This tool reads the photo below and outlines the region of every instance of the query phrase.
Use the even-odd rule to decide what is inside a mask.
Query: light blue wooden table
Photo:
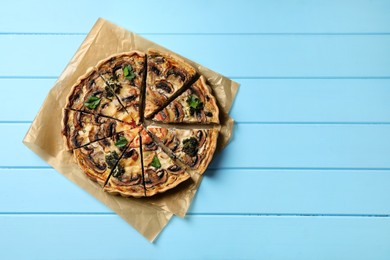
[[[390,1],[194,1],[186,4],[179,1],[39,1],[2,1],[0,20],[0,85],[1,89],[0,116],[0,182],[0,259],[111,259],[200,259],[390,259]],[[215,159],[207,173],[188,216],[184,219],[175,218],[152,245],[109,209],[52,169],[23,145],[21,141],[47,93],[98,17],[102,17],[148,38],[233,79],[242,84],[231,114],[236,120],[234,138],[226,150]]]

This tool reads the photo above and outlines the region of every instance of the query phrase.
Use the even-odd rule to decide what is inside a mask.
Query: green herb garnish
[[[154,155],[151,165],[152,166],[158,169],[161,167],[161,164],[157,156],[158,155]]]
[[[198,112],[203,109],[204,105],[196,96],[192,95],[190,95],[187,99],[186,101],[190,108],[190,114],[191,116],[195,114],[195,112]]]
[[[131,65],[126,65],[123,69],[124,76],[126,79],[131,80],[136,77],[135,76],[133,69]]]
[[[121,136],[117,142],[116,141],[115,146],[117,146],[119,148],[126,146],[128,143],[127,139],[125,137]]]
[[[97,97],[93,95],[91,96],[90,96],[88,100],[84,104],[87,108],[91,109],[95,109],[99,104],[101,100],[102,99]]]
[[[198,146],[199,144],[197,139],[193,137],[183,140],[183,152],[191,156],[192,157],[196,155],[198,150]]]

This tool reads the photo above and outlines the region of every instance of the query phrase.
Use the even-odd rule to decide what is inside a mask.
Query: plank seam
[[[139,35],[143,36],[142,35],[146,36],[151,35],[151,36],[155,35],[170,36],[209,36],[381,36],[385,36],[390,35],[390,32],[316,32],[318,33],[312,32],[260,32],[254,33],[248,32],[244,33],[240,32],[228,32],[230,33],[222,32],[198,32],[194,33],[182,32],[174,33],[166,32],[168,33],[154,32],[135,32]],[[0,32],[0,35],[12,35],[19,36],[17,35],[46,36],[83,36],[87,35],[87,32]]]
[[[327,217],[329,218],[334,217],[357,218],[390,218],[390,214],[325,214],[287,213],[186,213],[188,217],[247,217]],[[17,215],[22,216],[28,215],[33,216],[43,216],[47,215],[54,216],[52,215],[65,216],[103,216],[116,216],[117,214],[113,212],[0,212],[0,217],[1,215],[8,216],[13,216]]]

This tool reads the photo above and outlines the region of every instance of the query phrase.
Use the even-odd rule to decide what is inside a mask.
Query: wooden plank
[[[276,35],[148,35],[148,38],[229,77],[360,77],[390,77],[390,35]],[[57,77],[61,72],[85,36],[79,35],[0,35],[0,55],[3,61],[0,65],[0,77],[27,77],[46,76]],[[239,55],[232,54],[232,50],[240,50]],[[23,59],[23,67],[19,64]],[[27,42],[29,47],[25,48]]]
[[[389,241],[390,237],[390,218],[312,217],[289,217],[221,216],[194,216],[183,219],[176,218],[169,224],[155,244],[151,244],[144,239],[132,228],[117,216],[107,215],[87,215],[0,215],[0,221],[2,248],[0,255],[3,259],[13,258],[66,259],[74,259],[77,254],[77,259],[127,259],[132,258],[141,259],[218,259],[222,258],[241,259],[314,259],[340,259],[388,259],[390,255]],[[21,245],[28,245],[27,250],[21,250]]]
[[[308,124],[236,124],[233,139],[222,154],[217,154],[210,166],[212,168],[275,168],[390,168],[390,140],[388,136],[390,125],[386,124],[360,125],[349,124],[345,125],[325,124],[316,125]],[[26,147],[21,142],[30,124],[0,124],[1,143],[8,149],[2,149],[0,153],[1,157],[0,167],[16,166],[20,167],[31,166],[45,166],[47,165]]]
[[[310,79],[301,80],[281,79],[269,79],[255,80],[242,79],[238,81],[242,84],[230,115],[239,122],[339,122],[343,123],[348,122],[389,122],[390,118],[389,107],[390,109],[390,80],[377,79],[373,80],[339,79],[318,79],[314,80]]]
[[[388,186],[390,182],[390,171],[378,171],[292,170],[208,170],[201,185],[195,200],[189,212],[193,214],[279,214],[354,215],[364,216],[373,215],[390,215],[388,204],[390,193]],[[3,183],[7,183],[0,191],[0,213],[61,213],[65,212],[76,213],[112,213],[111,210],[52,169],[0,169],[0,175]]]
[[[2,5],[4,11],[0,18],[0,32],[34,33],[39,32],[48,33],[86,33],[94,23],[97,17],[103,17],[135,31],[146,33],[294,33],[375,33],[390,32],[389,22],[390,4],[387,0],[375,1],[364,0],[360,1],[341,1],[309,2],[300,0],[288,1],[243,1],[239,4],[235,1],[208,1],[204,0],[183,4],[179,1],[116,1],[110,4],[95,3],[72,1],[53,2],[48,0],[35,3],[25,0],[21,0],[16,4],[11,1],[5,1]]]
[[[304,80],[292,79],[237,79],[242,84],[236,100],[230,115],[238,122],[269,122],[273,123],[288,122],[332,122],[345,123],[362,122],[366,123],[385,122],[390,122],[389,104],[390,96],[390,79],[367,79],[363,80],[351,79],[308,79]],[[0,91],[9,98],[0,103],[0,121],[32,121],[40,107],[44,99],[55,80],[51,79],[0,79]],[[15,104],[28,104],[28,109],[24,106]],[[8,113],[11,106],[13,113]]]
[[[0,90],[6,98],[0,104],[0,121],[5,121],[9,122],[14,121],[32,121],[35,117],[48,93],[55,81],[54,79],[0,79]]]

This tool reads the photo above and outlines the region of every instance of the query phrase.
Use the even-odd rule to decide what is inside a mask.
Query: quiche
[[[74,158],[84,173],[91,179],[98,182],[103,187],[112,169],[114,169],[120,158],[127,147],[128,143],[134,139],[139,131],[139,128],[135,128],[115,135],[111,137],[103,139],[77,149],[73,150]]]
[[[61,131],[66,149],[73,154],[75,161],[86,176],[100,184],[104,192],[125,197],[151,197],[173,189],[179,191],[178,186],[194,176],[199,176],[204,173],[212,158],[216,147],[219,131],[219,108],[211,88],[203,76],[199,76],[194,68],[182,59],[166,52],[150,49],[146,54],[139,51],[126,52],[113,55],[99,62],[82,76],[77,81],[71,88],[63,114]]]
[[[68,109],[106,116],[126,122],[131,121],[131,119],[124,107],[116,96],[113,89],[107,85],[105,81],[96,68],[92,68],[85,76],[81,77],[77,83],[73,87],[68,97],[68,101],[66,107]]]
[[[63,119],[62,132],[67,149],[70,150],[75,149],[101,139],[115,135],[117,133],[134,128],[134,124],[131,124],[116,120],[106,117],[87,113],[79,111],[64,109],[63,114]]]
[[[152,49],[148,51],[147,64],[146,89],[145,112],[145,118],[149,118],[169,100],[173,96],[187,85],[194,79],[196,72],[194,68],[178,57]]]
[[[197,173],[202,174],[204,173],[211,160],[216,148],[219,129],[218,127],[210,129],[200,129],[195,128],[189,129],[169,128],[154,126],[149,126],[147,129],[156,139],[169,149],[173,157],[177,158],[191,169]]]
[[[145,188],[144,179],[142,171],[142,159],[140,145],[140,138],[138,135],[129,145],[125,152],[124,152],[119,161],[112,171],[109,179],[104,187],[104,191],[114,194],[119,194],[125,197],[141,197],[145,196]]]
[[[184,168],[181,167],[171,159],[169,155],[163,151],[161,147],[149,136],[144,129],[142,132],[142,148],[143,154],[144,176],[146,196],[152,196],[158,193],[161,193],[167,190],[171,189],[175,187],[186,180],[190,178],[190,174],[186,172]]]
[[[121,104],[124,108],[129,116],[127,120],[131,119],[133,121],[138,125],[140,121],[141,91],[144,83],[145,67],[145,54],[135,51],[127,53],[124,53],[110,57],[107,59],[100,62],[97,66],[99,73],[109,87],[109,89],[113,91]]]
[[[183,93],[171,102],[162,110],[154,116],[153,121],[159,122],[170,123],[212,123],[219,124],[219,109],[217,105],[215,97],[212,94],[212,90],[207,84],[205,78],[202,76]]]

